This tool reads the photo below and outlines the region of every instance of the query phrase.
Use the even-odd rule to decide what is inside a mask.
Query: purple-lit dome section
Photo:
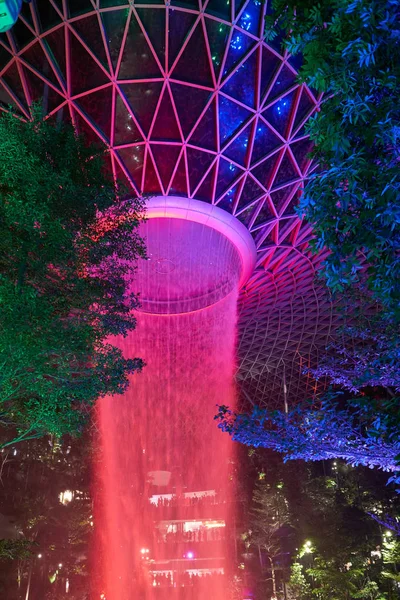
[[[296,82],[296,64],[290,56],[281,54],[279,43],[268,45],[262,39],[264,16],[270,4],[251,0],[189,0],[185,2],[145,3],[116,0],[39,0],[24,6],[19,20],[12,30],[0,36],[0,103],[27,117],[31,101],[44,97],[45,111],[72,122],[92,140],[102,139],[110,149],[108,164],[115,176],[128,182],[135,193],[192,198],[216,206],[237,218],[249,231],[257,248],[256,268],[240,298],[239,353],[242,376],[252,375],[249,395],[261,394],[261,381],[269,381],[267,388],[277,397],[282,393],[282,361],[291,362],[286,372],[286,387],[296,389],[302,367],[325,346],[331,330],[330,307],[313,281],[316,261],[307,250],[310,230],[293,211],[303,180],[312,168],[307,155],[311,147],[303,125],[319,106],[319,99],[307,87]]]

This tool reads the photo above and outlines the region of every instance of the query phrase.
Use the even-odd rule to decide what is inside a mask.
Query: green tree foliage
[[[352,294],[350,321],[345,323],[343,343],[334,348],[335,360],[319,366],[318,376],[326,374],[351,388],[369,385],[399,386],[400,259],[400,3],[396,0],[320,0],[317,4],[311,0],[272,0],[272,13],[267,18],[267,39],[282,34],[285,51],[294,54],[301,53],[304,58],[299,80],[308,84],[322,100],[320,110],[308,121],[307,130],[315,144],[313,155],[318,169],[308,177],[298,211],[313,225],[315,236],[313,245],[316,252],[326,247],[330,252],[322,266],[321,272],[330,288],[339,295],[345,290],[347,305]]]
[[[27,559],[32,556],[32,551],[33,545],[29,540],[21,539],[10,540],[4,539],[0,539],[0,560],[6,560]]]
[[[142,201],[123,199],[124,192],[103,171],[103,149],[89,145],[68,126],[41,119],[40,109],[34,106],[32,120],[26,123],[4,112],[0,117],[0,416],[2,424],[16,426],[18,439],[50,433],[56,435],[80,431],[93,404],[98,397],[122,392],[128,384],[128,375],[142,366],[140,359],[125,357],[109,338],[114,335],[125,335],[136,326],[132,310],[138,305],[130,284],[137,258],[146,254],[138,233],[143,207]]]

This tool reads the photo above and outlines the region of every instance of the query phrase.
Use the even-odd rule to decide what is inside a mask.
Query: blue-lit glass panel
[[[222,158],[220,158],[219,165],[217,180],[217,185],[216,192],[217,198],[228,189],[234,183],[237,178],[243,171],[229,161]]]
[[[224,155],[238,163],[244,166],[249,147],[249,142],[251,133],[252,125],[249,125],[240,135],[236,137],[234,141],[228,146],[224,152]]]
[[[225,64],[224,71],[224,76],[234,68],[251,49],[255,46],[255,41],[244,33],[236,29],[233,32],[227,57]]]
[[[259,119],[256,127],[252,155],[251,163],[253,164],[257,162],[261,159],[266,156],[280,146],[282,142],[261,119]]]
[[[238,22],[238,26],[254,35],[258,35],[259,31],[259,25],[260,21],[261,9],[262,5],[260,1],[256,0],[250,0],[245,7]]]
[[[228,141],[231,137],[244,123],[251,115],[250,111],[248,111],[234,102],[223,96],[220,96],[219,101],[219,117],[220,137],[221,145]]]
[[[291,93],[277,101],[277,102],[263,112],[263,116],[274,128],[277,131],[282,135],[284,135],[287,129],[288,123],[288,119],[291,109],[294,100],[295,92],[291,92]]]
[[[257,86],[256,83],[257,51],[255,51],[236,71],[227,82],[223,88],[224,92],[243,103],[251,107],[255,107]]]

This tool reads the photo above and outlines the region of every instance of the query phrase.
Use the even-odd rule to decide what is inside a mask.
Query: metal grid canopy
[[[306,86],[297,84],[294,58],[280,54],[279,41],[271,46],[262,41],[263,21],[270,4],[252,0],[204,0],[129,2],[122,0],[34,0],[30,5],[24,4],[20,19],[10,32],[0,35],[0,108],[11,104],[17,112],[28,117],[31,102],[43,96],[46,112],[71,121],[92,140],[102,139],[110,149],[109,167],[117,178],[127,180],[135,192],[189,197],[214,204],[234,215],[250,230],[257,247],[257,269],[242,298],[240,358],[242,378],[259,371],[264,378],[268,354],[263,350],[274,348],[273,363],[291,360],[296,391],[300,370],[289,356],[310,355],[311,348],[322,348],[329,334],[330,318],[322,316],[320,293],[313,288],[312,276],[315,266],[307,251],[310,230],[293,212],[302,181],[312,167],[307,156],[311,146],[303,125],[319,106],[319,100]],[[266,327],[265,312],[282,315],[262,336],[255,332]],[[298,297],[307,305],[306,315],[297,315]],[[290,281],[283,286],[275,281],[291,271]],[[263,395],[260,380],[256,387],[259,401]],[[275,292],[280,286],[283,293],[278,297]],[[281,324],[294,323],[288,330]],[[311,330],[312,341],[305,334]]]

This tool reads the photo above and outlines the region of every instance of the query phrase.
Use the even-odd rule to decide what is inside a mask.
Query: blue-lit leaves
[[[229,26],[209,18],[205,18],[206,29],[211,53],[211,58],[216,76],[218,76],[220,68],[223,58],[230,30]]]
[[[252,125],[253,124],[249,124],[234,140],[224,151],[224,155],[239,164],[245,166],[247,156],[250,150],[249,145],[251,139]]]
[[[257,67],[257,52],[255,51],[247,59],[234,73],[229,79],[223,87],[223,91],[242,103],[254,108],[256,103],[256,93],[257,87],[256,83]]]
[[[282,142],[272,131],[267,125],[261,117],[258,120],[255,131],[254,141],[251,162],[252,165],[281,146]]]
[[[187,153],[188,169],[190,173],[190,193],[193,194],[197,186],[211,164],[215,157],[215,155],[193,148],[187,147]]]
[[[229,140],[242,126],[252,115],[252,113],[229,99],[221,95],[219,98],[219,117],[220,141],[221,145],[226,144]]]
[[[262,2],[258,0],[249,0],[242,13],[237,23],[239,27],[252,34],[256,36],[259,34],[260,19],[262,4]]]
[[[264,118],[268,121],[277,132],[283,136],[288,132],[288,119],[293,103],[295,95],[295,92],[291,92],[280,99],[262,113]]]
[[[256,41],[244,33],[237,29],[233,29],[231,40],[229,47],[224,69],[224,77],[234,68],[255,45]]]
[[[210,150],[217,150],[216,112],[216,102],[215,98],[210,104],[193,133],[189,139],[190,143]]]
[[[231,162],[221,157],[219,163],[218,175],[217,180],[216,197],[218,198],[220,196],[232,186],[243,172],[241,169],[236,166]]]
[[[202,24],[199,22],[191,36],[184,50],[172,72],[172,77],[180,80],[211,87],[213,86],[212,74],[203,32]],[[196,56],[196,60],[192,59]]]
[[[189,134],[207,103],[210,97],[210,92],[198,88],[171,82],[171,88],[176,108],[184,136]]]
[[[272,88],[267,97],[267,102],[270,103],[276,98],[283,95],[287,91],[294,86],[296,86],[296,76],[288,67],[284,65],[281,70]]]

